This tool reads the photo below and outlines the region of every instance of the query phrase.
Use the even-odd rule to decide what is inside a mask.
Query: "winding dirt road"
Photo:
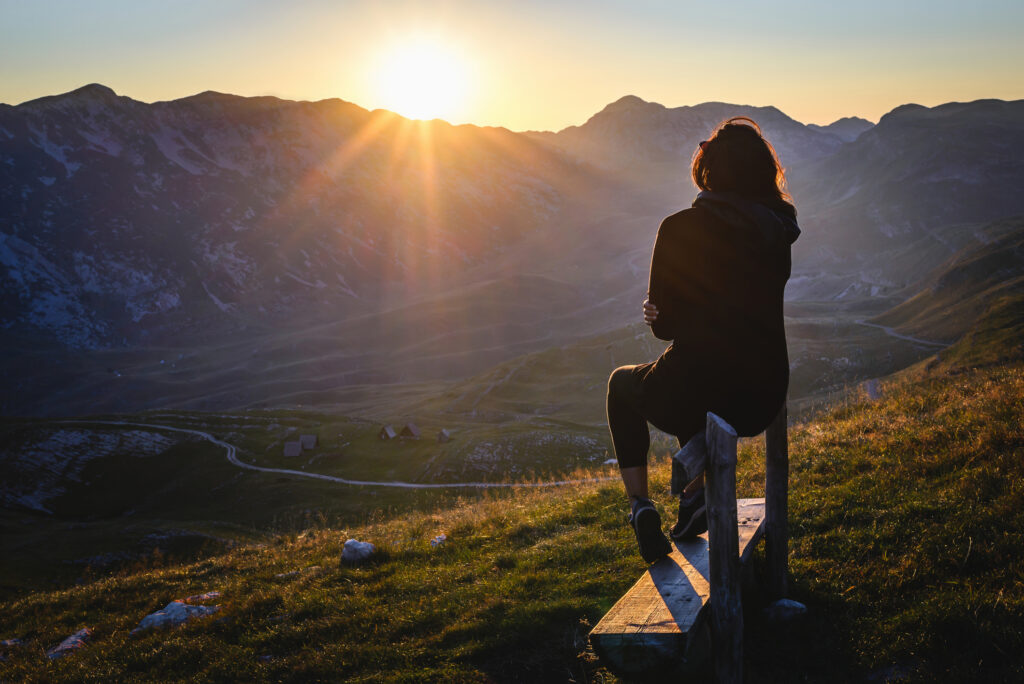
[[[66,423],[136,427],[185,433],[198,436],[226,450],[227,461],[240,468],[254,471],[295,476],[334,482],[347,485],[417,489],[470,488],[484,489],[489,488],[529,488],[561,486],[613,480],[618,478],[612,477],[525,483],[501,483],[479,482],[447,483],[414,483],[398,481],[370,481],[354,480],[328,475],[288,469],[263,467],[243,462],[237,457],[237,447],[215,437],[209,433],[200,430],[162,425],[120,421],[60,421]]]
[[[945,348],[951,345],[945,343],[937,342],[902,334],[897,332],[892,327],[884,326],[879,324],[871,323],[862,319],[855,322],[858,324],[883,330],[888,335],[895,338],[915,343],[921,345],[939,348]]]

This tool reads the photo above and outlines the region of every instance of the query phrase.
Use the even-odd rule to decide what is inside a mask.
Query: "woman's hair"
[[[692,162],[692,174],[695,184],[702,190],[721,192],[735,192],[745,196],[768,197],[790,202],[790,196],[786,191],[786,181],[784,171],[771,144],[764,138],[757,123],[748,117],[738,116],[726,120],[719,124],[710,138],[698,147]]]

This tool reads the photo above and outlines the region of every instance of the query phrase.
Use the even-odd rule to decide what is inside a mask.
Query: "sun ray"
[[[365,114],[366,118],[351,137],[309,168],[285,200],[291,214],[303,207],[322,190],[324,184],[337,183],[346,169],[353,164],[379,139],[385,138],[388,127],[404,120],[390,113],[381,111]],[[300,241],[307,231],[293,226],[284,236],[281,247],[286,248]],[[311,223],[309,229],[315,227]]]
[[[440,252],[440,237],[442,230],[442,219],[439,212],[441,198],[438,190],[437,179],[437,161],[433,133],[434,126],[427,122],[419,122],[418,129],[419,160],[423,185],[422,192],[424,208],[426,217],[424,249],[421,253],[424,262],[419,270],[428,270],[427,276],[431,282],[436,281],[440,273],[436,270],[444,259]]]

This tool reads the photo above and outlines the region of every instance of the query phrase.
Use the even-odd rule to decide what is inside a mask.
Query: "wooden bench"
[[[671,554],[650,566],[637,583],[613,606],[591,632],[590,637],[595,652],[612,672],[628,677],[651,677],[660,674],[693,674],[706,668],[710,653],[715,682],[742,682],[742,650],[743,620],[740,591],[740,573],[760,538],[766,538],[767,588],[771,599],[783,599],[787,590],[787,565],[788,447],[786,430],[787,414],[785,405],[766,431],[766,499],[736,499],[736,431],[719,417],[709,412],[705,435],[688,443],[677,455],[684,454],[690,473],[704,469],[709,531],[696,540],[675,543]]]

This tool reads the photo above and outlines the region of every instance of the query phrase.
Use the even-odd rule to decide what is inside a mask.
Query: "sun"
[[[395,46],[382,57],[375,79],[381,106],[409,118],[419,119],[450,118],[459,113],[464,103],[467,88],[468,72],[466,63],[455,51],[438,41],[426,39],[414,39]]]

